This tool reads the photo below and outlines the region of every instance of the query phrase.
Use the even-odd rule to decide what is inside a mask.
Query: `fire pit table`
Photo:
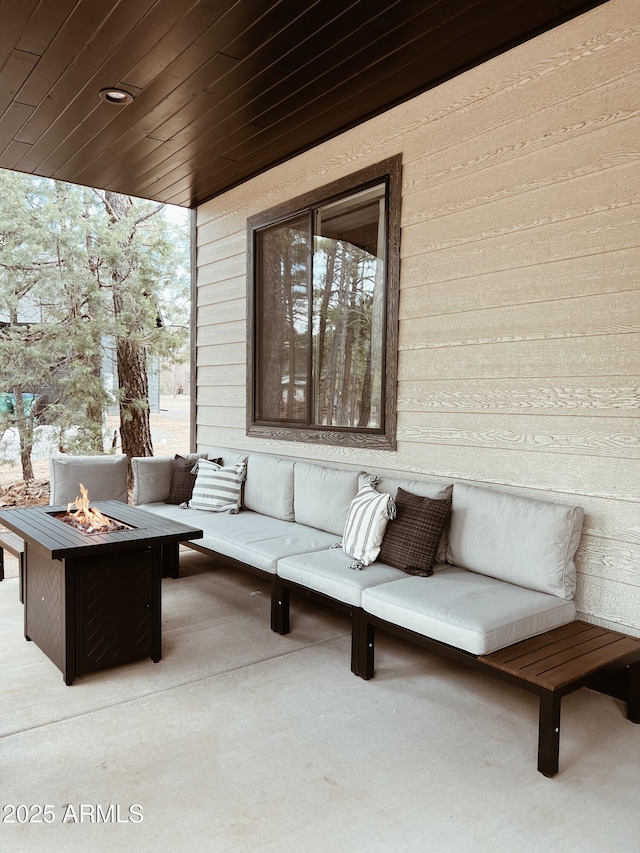
[[[99,501],[91,505],[122,527],[112,532],[85,532],[63,521],[67,507],[36,506],[0,511],[0,522],[25,540],[24,580],[24,614],[25,638],[35,642],[62,672],[65,683],[69,686],[81,674],[149,657],[156,663],[161,659],[161,580],[164,567],[176,568],[178,543],[203,537],[202,530],[164,518],[117,501]]]

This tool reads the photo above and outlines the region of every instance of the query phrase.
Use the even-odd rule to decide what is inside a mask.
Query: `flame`
[[[75,525],[84,529],[94,530],[111,529],[116,526],[111,520],[97,509],[90,506],[88,491],[81,482],[80,485],[81,497],[76,497],[75,501],[68,504],[67,509],[67,515],[73,514],[73,521]]]

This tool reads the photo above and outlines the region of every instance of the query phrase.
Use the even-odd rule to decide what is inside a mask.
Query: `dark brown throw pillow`
[[[165,503],[174,504],[179,504],[187,502],[191,499],[197,474],[192,473],[192,469],[195,467],[198,457],[194,455],[195,456],[183,457],[177,454],[172,461],[171,481],[169,495]],[[210,460],[222,465],[222,459]]]
[[[411,574],[426,577],[433,574],[433,565],[442,533],[447,522],[451,509],[451,500],[439,500],[416,495],[406,491],[399,487],[396,496],[396,518],[388,523],[383,540],[378,560]]]

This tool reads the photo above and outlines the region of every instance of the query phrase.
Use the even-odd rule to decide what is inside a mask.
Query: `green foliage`
[[[24,477],[28,479],[33,432],[38,422],[56,425],[63,450],[101,452],[103,413],[115,401],[104,386],[101,369],[106,349],[132,353],[133,380],[116,393],[134,413],[149,406],[139,389],[146,388],[146,356],[181,359],[188,349],[189,277],[189,236],[186,224],[181,228],[169,220],[166,208],[143,200],[0,170],[0,393],[11,395],[13,412],[0,407],[0,431],[9,424],[19,427]],[[22,394],[46,395],[46,406],[42,395],[36,407],[21,406]],[[121,406],[121,418],[130,420],[128,409]],[[138,383],[135,372],[144,374]]]

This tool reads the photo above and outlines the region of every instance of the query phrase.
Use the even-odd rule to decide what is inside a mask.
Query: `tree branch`
[[[156,207],[144,214],[137,218],[134,222],[134,227],[151,218],[156,215],[163,210],[165,206],[163,203],[159,203]]]
[[[97,189],[91,187],[92,191],[103,204],[108,215],[112,221],[119,221],[115,211],[107,199],[106,194],[102,195]]]

